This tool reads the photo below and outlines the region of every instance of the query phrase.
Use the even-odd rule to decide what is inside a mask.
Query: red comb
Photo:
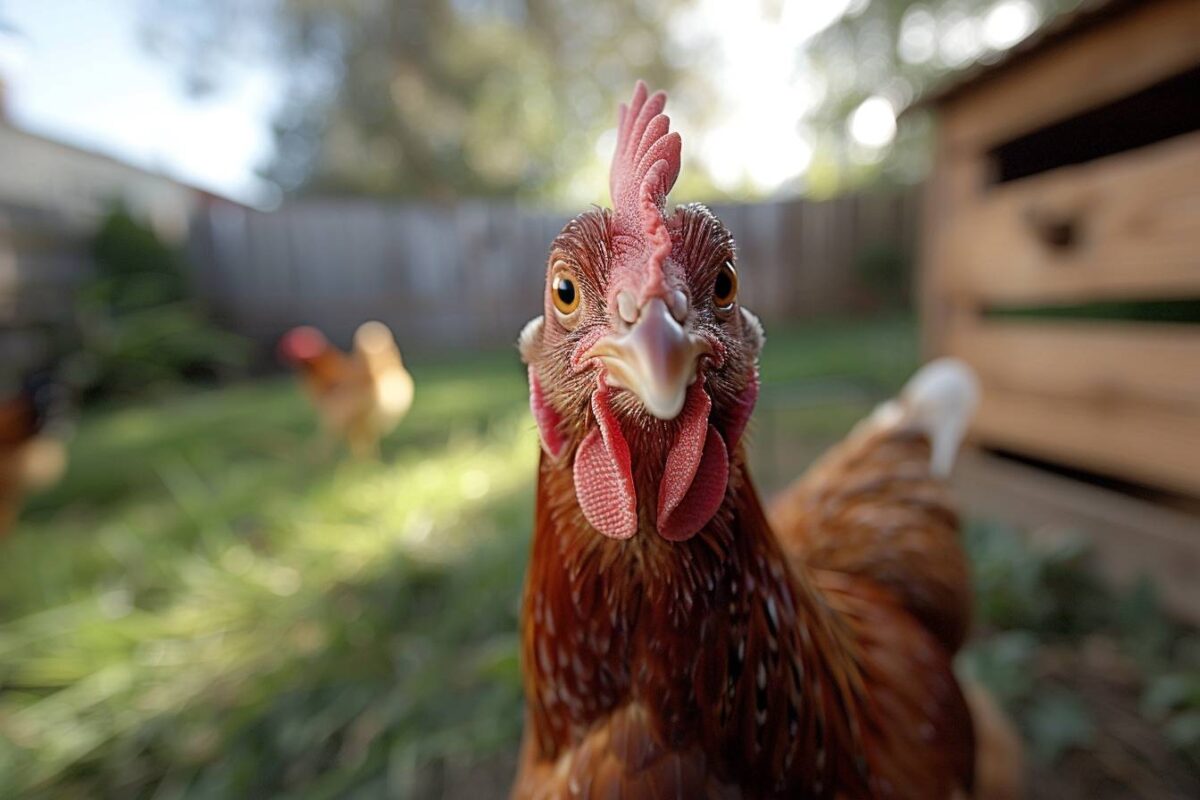
[[[637,81],[631,102],[620,106],[618,122],[618,137],[610,174],[610,189],[618,234],[646,240],[644,255],[652,272],[659,272],[670,251],[670,241],[664,221],[666,210],[666,197],[677,179],[680,168],[681,138],[677,132],[669,132],[669,118],[662,112],[668,97],[661,91],[649,96],[645,82]]]
[[[324,335],[318,330],[310,326],[303,326],[292,329],[281,338],[278,348],[280,354],[284,360],[295,362],[305,361],[317,357],[328,347],[328,343]]]

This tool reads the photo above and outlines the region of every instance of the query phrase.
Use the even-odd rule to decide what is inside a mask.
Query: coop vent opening
[[[1024,178],[1064,166],[1083,163],[1149,145],[1200,129],[1200,105],[1197,88],[1200,84],[1200,67],[1196,67],[1138,92],[1003,143],[989,152],[993,165],[992,182],[999,184]]]

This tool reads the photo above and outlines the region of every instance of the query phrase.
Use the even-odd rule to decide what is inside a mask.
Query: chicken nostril
[[[639,316],[639,310],[636,302],[632,295],[626,291],[620,291],[617,297],[617,306],[618,314],[623,321],[631,325],[637,321]]]
[[[688,298],[682,291],[677,289],[669,293],[667,297],[667,305],[676,321],[682,324],[686,321],[689,308]]]

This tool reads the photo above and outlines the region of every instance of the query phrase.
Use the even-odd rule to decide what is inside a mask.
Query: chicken
[[[732,235],[708,209],[695,203],[667,212],[666,197],[678,176],[681,142],[663,114],[665,94],[649,95],[640,81],[629,106],[622,106],[610,181],[613,209],[588,211],[569,222],[550,247],[543,312],[519,336],[541,448],[532,549],[521,611],[525,730],[513,792],[514,798],[1002,797],[1015,762],[977,754],[977,744],[1009,752],[1011,730],[977,725],[950,663],[969,626],[970,590],[955,514],[943,481],[974,403],[976,382],[967,368],[954,360],[932,363],[794,485],[767,516],[747,469],[742,436],[758,395],[762,326],[737,300],[739,276]]]
[[[390,330],[382,323],[371,321],[360,326],[355,333],[352,352],[344,353],[330,343],[320,331],[308,326],[292,329],[281,339],[279,349],[281,356],[298,370],[304,386],[330,434],[344,440],[355,457],[378,456],[380,439],[394,430],[407,413],[412,403],[414,392],[413,379],[404,367],[398,347]]]
[[[23,500],[28,493],[50,487],[61,478],[67,463],[66,446],[58,422],[61,417],[62,394],[59,388],[43,375],[35,375],[27,379],[19,391],[6,400],[0,402],[0,538],[10,532],[19,514]]]

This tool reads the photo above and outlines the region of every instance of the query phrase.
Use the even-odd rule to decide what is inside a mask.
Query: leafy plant
[[[1200,768],[1200,636],[1163,613],[1150,580],[1143,579],[1118,592],[1103,585],[1091,568],[1086,537],[1078,534],[1042,537],[1033,542],[1019,532],[993,523],[977,522],[967,527],[965,541],[973,566],[978,622],[984,635],[972,642],[960,657],[961,672],[987,686],[1016,718],[1037,762],[1054,764],[1069,750],[1087,748],[1103,733],[1082,691],[1105,696],[1128,691],[1140,699],[1140,713],[1192,767]]]
[[[1054,688],[1039,695],[1026,716],[1026,722],[1035,757],[1045,763],[1054,763],[1067,749],[1083,747],[1091,744],[1095,733],[1093,720],[1082,700],[1075,693]]]
[[[69,378],[90,396],[141,393],[151,388],[184,380],[216,377],[239,370],[246,362],[249,347],[241,338],[219,330],[207,322],[190,297],[181,254],[163,242],[153,230],[122,208],[114,208],[104,219],[91,246],[96,275],[78,290],[76,305],[82,349],[69,361]]]

